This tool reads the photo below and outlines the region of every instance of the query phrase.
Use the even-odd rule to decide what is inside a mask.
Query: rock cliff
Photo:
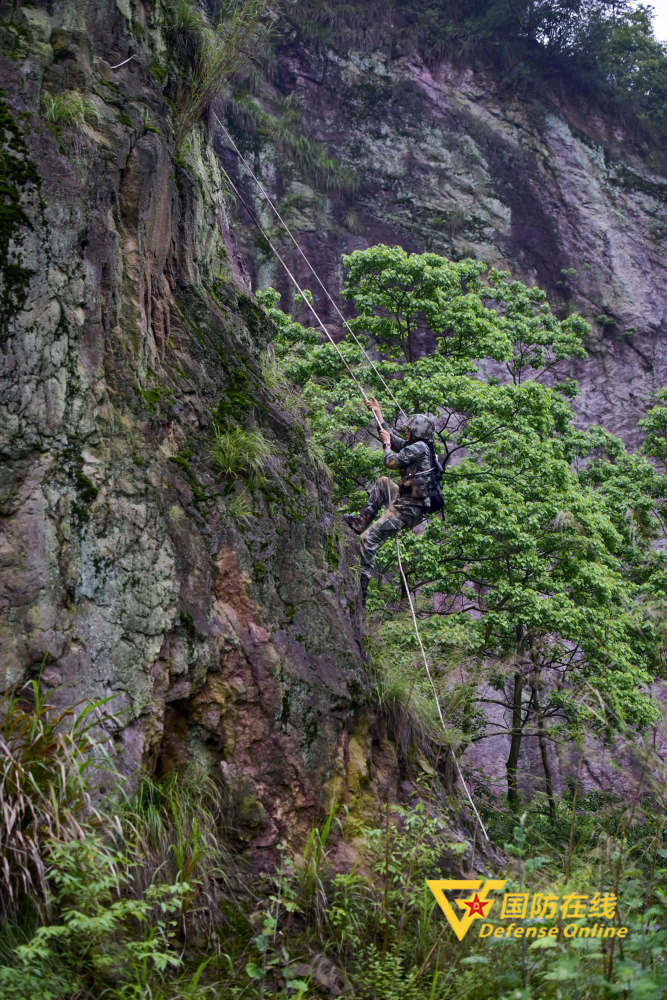
[[[588,360],[572,369],[583,390],[577,406],[583,424],[599,422],[636,444],[635,425],[667,376],[667,300],[664,294],[667,179],[654,168],[627,128],[600,110],[569,98],[518,98],[487,73],[443,60],[427,63],[394,22],[394,4],[378,12],[374,27],[360,10],[356,32],[347,5],[346,34],[322,28],[318,37],[296,17],[277,45],[277,62],[255,101],[276,117],[294,105],[302,110],[302,134],[318,142],[341,170],[340,177],[318,175],[277,140],[266,142],[266,128],[255,136],[256,163],[324,279],[334,291],[341,287],[341,254],[378,243],[399,244],[413,252],[433,251],[457,259],[470,255],[512,271],[518,278],[545,288],[556,308],[581,311],[593,325]],[[255,281],[278,284],[289,297],[290,291],[276,264],[253,244],[246,256]],[[335,327],[335,315],[286,241],[283,247],[301,280],[312,288],[322,312]],[[228,105],[231,123],[248,122],[248,95]]]
[[[225,784],[235,836],[261,860],[281,840],[298,839],[337,788],[356,789],[378,769],[397,780],[394,755],[369,713],[352,554],[330,502],[326,474],[310,450],[303,415],[272,367],[269,324],[251,295],[254,286],[286,282],[233,203],[216,157],[242,177],[212,117],[177,144],[167,86],[171,58],[164,6],[125,0],[24,4],[9,11],[0,34],[0,152],[6,199],[0,227],[0,688],[38,674],[63,702],[108,699],[104,724],[128,776],[142,765],[157,774],[194,756],[215,767]],[[589,361],[580,366],[582,415],[629,435],[664,373],[665,300],[660,298],[665,180],[645,168],[614,124],[566,106],[546,108],[502,97],[490,78],[442,63],[429,68],[413,53],[309,45],[296,29],[281,35],[271,84],[264,79],[258,107],[300,106],[307,153],[302,159],[245,129],[233,97],[219,109],[249,151],[332,291],[341,286],[340,254],[381,241],[458,257],[473,254],[545,286],[561,305],[581,308],[598,322]],[[303,283],[313,286],[300,262],[289,257]]]
[[[168,59],[161,8],[110,2],[25,5],[14,11],[3,27],[1,149],[11,210],[3,218],[3,309],[0,345],[0,637],[1,689],[39,673],[64,703],[108,698],[106,725],[127,774],[141,765],[156,773],[196,755],[222,771],[237,836],[260,852],[310,826],[331,779],[344,769],[345,745],[363,699],[364,677],[348,552],[329,502],[326,475],[310,453],[302,415],[284,402],[282,387],[270,383],[269,325],[254,301],[234,283],[229,224],[220,172],[203,124],[176,150],[160,69]],[[235,442],[253,442],[262,468],[252,468],[230,452]]]

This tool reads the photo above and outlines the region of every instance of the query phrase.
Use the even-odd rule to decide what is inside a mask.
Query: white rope
[[[411,594],[403,568],[398,537],[396,541],[398,564],[403,584],[408,600],[412,616],[415,633],[417,637],[428,679],[431,686],[443,732],[447,733],[446,726],[435,685],[432,676],[420,634],[413,602]],[[450,746],[450,750],[460,782],[486,840],[490,843],[488,835],[482,820],[473,800],[463,776],[457,759]]]
[[[233,138],[218,116],[214,113],[215,118],[241,161],[257,186],[313,275],[328,300],[338,315],[344,326],[351,335],[381,383],[406,420],[407,415],[385,381],[379,370],[339,308],[337,304],[320,278],[314,267],[296,239],[272,199],[239,149]]]
[[[119,63],[109,67],[111,71],[112,70],[116,70],[124,66],[136,57],[134,53],[127,58]]]
[[[364,400],[368,400],[367,394],[312,304],[308,299],[297,280],[255,215],[243,198],[224,166],[220,163],[220,167],[237,197],[246,209],[269,246],[337,353],[360,392]],[[303,252],[265,190],[247,164],[227,130],[215,114],[218,123],[230,140],[237,153],[253,177],[259,188],[287,232],[349,331],[380,379],[389,394],[401,411],[406,416],[372,361],[368,356]],[[397,537],[396,542],[399,569],[411,611],[415,633],[418,641],[428,679],[432,689],[440,721],[446,735],[446,726],[419,630],[413,602],[402,564],[399,541]],[[456,757],[450,747],[451,753],[460,782],[485,838],[490,843],[487,832],[467,786]],[[378,426],[382,430],[382,425],[376,413],[372,411]]]
[[[287,264],[260,223],[255,214],[246,203],[224,166],[220,163],[220,168],[240,202],[243,204],[272,251],[283,267],[285,271],[322,330],[334,348],[365,401],[369,399],[362,385],[319,316]],[[382,425],[374,409],[373,414],[379,429],[382,429]]]

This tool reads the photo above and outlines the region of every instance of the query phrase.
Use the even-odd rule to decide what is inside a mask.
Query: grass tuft
[[[181,66],[184,78],[175,129],[177,145],[181,142],[220,91],[225,82],[253,53],[264,27],[270,0],[229,0],[224,4],[217,27],[213,26],[206,14],[193,0],[178,0],[169,10],[168,40]]]
[[[68,126],[82,126],[87,118],[91,116],[93,109],[88,99],[78,91],[70,90],[53,95],[46,91],[42,96],[42,101],[46,122]]]
[[[235,426],[224,428],[214,424],[214,440],[210,450],[211,455],[224,476],[231,478],[242,476],[256,477],[261,475],[265,469],[266,463],[271,453],[271,447],[261,432],[248,430]]]

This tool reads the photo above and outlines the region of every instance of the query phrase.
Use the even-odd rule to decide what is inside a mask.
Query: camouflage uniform
[[[428,471],[433,467],[428,444],[420,440],[408,444],[384,423],[383,427],[391,433],[391,451],[385,451],[384,464],[388,468],[401,470],[401,481],[399,487],[385,475],[378,479],[372,488],[366,510],[374,517],[383,505],[386,509],[378,520],[369,526],[361,535],[361,573],[363,577],[370,578],[379,546],[402,530],[412,528],[430,512],[429,481]]]

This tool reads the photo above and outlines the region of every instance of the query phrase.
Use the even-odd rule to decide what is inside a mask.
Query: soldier
[[[379,477],[371,490],[368,503],[358,515],[344,515],[344,520],[361,538],[361,588],[362,602],[365,606],[368,585],[379,545],[402,530],[414,527],[429,513],[442,509],[443,504],[440,484],[442,468],[435,454],[433,443],[434,423],[424,414],[414,414],[407,420],[405,440],[390,430],[383,418],[378,401],[370,397],[365,405],[374,412],[381,427],[380,434],[384,452],[384,463],[387,468],[400,470],[401,476],[399,487],[387,476]],[[377,522],[371,524],[382,507],[386,508]]]

